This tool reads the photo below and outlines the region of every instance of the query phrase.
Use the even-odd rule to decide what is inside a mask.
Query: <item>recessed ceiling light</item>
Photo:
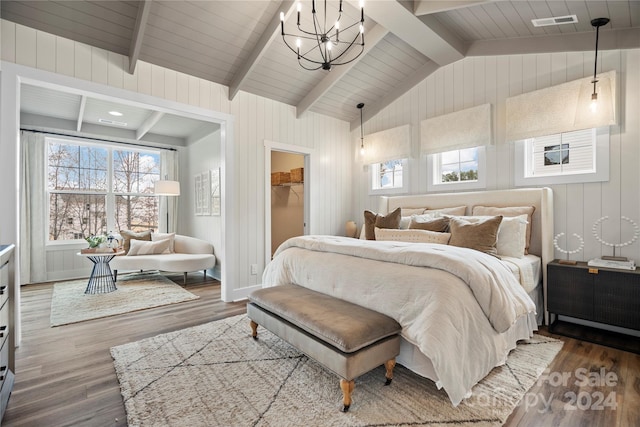
[[[123,116],[123,113],[113,110],[115,111],[109,111],[109,114],[113,116],[117,116],[118,117]]]

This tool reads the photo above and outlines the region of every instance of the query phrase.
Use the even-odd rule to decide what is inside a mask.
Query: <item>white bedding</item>
[[[402,337],[415,346],[431,361],[439,386],[443,387],[455,406],[470,393],[471,388],[494,367],[504,363],[508,353],[516,345],[514,340],[529,337],[535,329],[535,305],[515,278],[510,268],[496,258],[473,250],[442,245],[363,241],[356,239],[327,236],[305,236],[288,240],[278,250],[263,274],[263,286],[298,284],[370,308],[396,319],[403,326]],[[443,270],[447,265],[453,272]]]

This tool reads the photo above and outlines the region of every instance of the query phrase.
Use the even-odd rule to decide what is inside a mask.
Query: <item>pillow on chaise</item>
[[[169,253],[169,245],[170,243],[168,239],[161,240],[156,242],[139,240],[133,239],[130,243],[130,248],[126,256],[154,255]]]
[[[136,232],[129,230],[121,230],[120,233],[123,239],[123,248],[126,255],[129,252],[131,240],[136,240],[151,241],[151,233],[149,230],[141,232]]]
[[[169,253],[175,253],[175,232],[171,233],[151,233],[151,241],[155,241],[168,240],[169,242]]]

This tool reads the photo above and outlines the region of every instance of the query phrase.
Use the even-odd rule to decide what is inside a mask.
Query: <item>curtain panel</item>
[[[596,86],[598,95],[598,102],[596,111],[590,111],[591,97],[593,90],[592,77],[584,78],[512,97],[506,99],[506,139],[511,142],[524,139],[617,124],[616,100],[617,96],[617,80],[615,71],[610,71],[597,76],[598,81]]]
[[[391,160],[404,159],[411,157],[411,131],[409,124],[367,135],[364,140],[365,154],[364,156],[365,164],[373,164],[380,163]]]
[[[159,217],[158,219],[159,231],[175,232],[177,230],[178,218],[178,197],[173,196],[169,197],[165,196],[166,197],[159,197]],[[179,181],[179,161],[177,151],[163,150],[160,155],[161,163],[161,169],[160,173],[161,179]],[[167,219],[167,208],[169,213],[169,221],[168,228],[166,223]]]
[[[20,261],[21,284],[43,282],[47,280],[45,244],[48,240],[47,231],[47,222],[50,214],[46,211],[49,202],[43,197],[46,193],[45,184],[46,180],[45,173],[47,169],[45,136],[43,134],[25,131],[21,131],[20,148],[21,167],[20,190]]]
[[[493,144],[492,119],[492,111],[491,104],[486,104],[428,119],[421,121],[421,154],[433,154],[455,150],[489,145]]]

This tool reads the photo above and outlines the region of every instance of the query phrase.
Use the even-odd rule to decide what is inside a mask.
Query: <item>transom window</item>
[[[485,147],[474,147],[433,154],[427,156],[429,169],[427,185],[429,191],[435,191],[444,189],[447,185],[465,189],[482,188],[485,186]]]
[[[609,180],[609,126],[598,128],[588,129],[520,140],[515,142],[515,184],[519,186],[565,184],[571,183],[600,182]]]
[[[407,159],[397,159],[373,164],[371,166],[371,187],[372,193],[385,193],[402,192],[406,191],[406,180],[405,175],[407,168]]]
[[[590,129],[532,138],[525,140],[526,148],[525,177],[544,176],[554,176],[570,174],[591,173],[595,171],[595,159],[596,129]]]
[[[82,239],[91,235],[126,229],[137,231],[154,230],[158,228],[158,201],[153,192],[154,182],[160,178],[160,156],[158,152],[129,149],[120,149],[113,146],[85,143],[51,138],[47,138],[48,160],[49,241],[54,241]]]

